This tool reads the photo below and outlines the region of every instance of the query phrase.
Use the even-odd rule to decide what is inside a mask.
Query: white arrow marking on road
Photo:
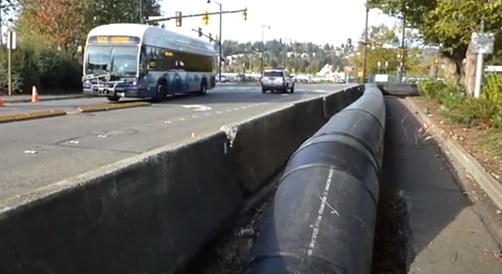
[[[195,111],[207,111],[212,110],[212,108],[207,106],[199,105],[183,105],[182,107],[190,109],[193,109]]]

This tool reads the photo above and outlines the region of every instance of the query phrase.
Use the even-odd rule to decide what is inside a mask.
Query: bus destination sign
[[[138,44],[140,43],[140,39],[139,37],[119,36],[90,36],[88,42],[90,44]]]

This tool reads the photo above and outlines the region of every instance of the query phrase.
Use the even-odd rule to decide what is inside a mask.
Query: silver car
[[[270,90],[271,91],[279,90],[285,92],[289,91],[290,93],[294,93],[294,89],[295,81],[293,77],[288,74],[286,70],[281,70],[275,69],[277,70],[265,70],[261,79],[262,94]]]

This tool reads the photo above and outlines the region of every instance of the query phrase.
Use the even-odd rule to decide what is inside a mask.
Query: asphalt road
[[[347,87],[347,85],[306,85],[298,87],[294,94],[262,94],[259,86],[229,86],[221,87],[209,92],[207,96],[180,96],[152,106],[87,114],[81,114],[12,123],[0,124],[0,199],[5,199],[85,172],[146,151],[190,138],[191,133],[202,134],[218,130],[222,125],[242,120],[246,118],[284,105],[294,101],[315,97]],[[103,98],[80,99],[56,101],[41,103],[35,107],[67,108],[103,102]]]

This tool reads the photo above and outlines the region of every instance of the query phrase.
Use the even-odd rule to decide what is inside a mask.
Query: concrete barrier
[[[325,118],[329,119],[334,115],[358,99],[362,95],[364,87],[359,85],[357,86],[350,87],[341,91],[329,94],[324,97],[324,102]]]
[[[378,87],[384,95],[395,96],[399,97],[420,96],[419,90],[417,84],[377,84]]]
[[[326,122],[325,100],[321,97],[294,103],[278,110],[223,128],[224,132],[220,132],[201,138],[190,144],[161,148],[37,190],[12,199],[0,204],[0,273],[18,274],[49,273],[82,274],[95,273],[172,273],[181,267],[207,243],[240,208],[245,198],[255,193],[285,164],[292,153],[307,139]]]
[[[287,165],[281,179],[272,205],[267,209],[260,232],[242,273],[247,274],[308,273],[341,274],[339,273],[369,274],[371,269],[374,233],[377,211],[379,184],[385,123],[385,106],[382,93],[375,87],[369,87],[360,99],[336,115],[310,139],[303,144],[292,156]]]
[[[22,113],[5,115],[0,116],[0,123],[4,123],[22,121],[38,119],[47,118],[52,117],[63,116],[67,114],[64,110],[60,109],[53,109],[49,110],[45,110]]]
[[[228,167],[230,159],[226,146],[227,140],[224,133],[218,133],[190,144],[172,148],[162,148],[62,182],[34,191],[1,204],[0,223],[0,273],[18,274],[49,273],[81,274],[98,273],[171,273],[198,252],[200,247],[214,236],[221,223],[238,210],[243,200],[241,191]]]
[[[234,169],[237,179],[245,191],[247,196],[253,194],[265,184],[286,162],[292,153],[301,143],[307,139],[320,127],[325,123],[323,104],[323,98],[320,97],[295,103],[290,105],[270,112],[264,115],[257,116],[243,122],[224,126],[222,129],[227,135],[231,143],[233,157]]]

